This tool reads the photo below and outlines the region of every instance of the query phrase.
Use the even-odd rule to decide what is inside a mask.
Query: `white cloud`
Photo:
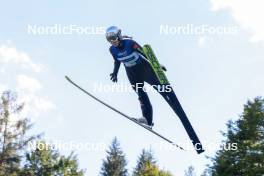
[[[0,71],[1,74],[5,74],[6,72],[4,68],[1,68]]]
[[[199,37],[198,40],[198,45],[200,46],[204,46],[206,41],[206,39],[203,35],[202,37]]]
[[[41,85],[39,81],[37,79],[29,77],[25,75],[18,75],[17,78],[18,87],[21,91],[22,90],[26,91],[30,93],[34,93],[39,90],[40,90],[42,86]]]
[[[35,64],[25,52],[18,51],[17,49],[13,47],[9,47],[4,45],[1,45],[0,48],[0,63],[6,63],[15,64],[20,66],[23,68],[29,68],[36,72],[40,72],[42,68],[41,65],[37,64]]]
[[[0,84],[0,92],[2,95],[2,92],[8,89],[8,86],[5,84]]]
[[[26,93],[22,94],[20,91],[19,98],[19,102],[21,102],[25,103],[25,105],[21,114],[23,117],[26,116],[29,118],[34,119],[35,119],[41,115],[43,113],[51,110],[56,109],[56,107],[52,102],[47,99],[40,96],[36,94],[30,94]]]
[[[229,10],[232,16],[241,27],[245,29],[249,32],[251,36],[250,41],[253,42],[263,41],[264,39],[264,19],[263,21],[264,11],[263,9],[264,5],[264,1],[262,0],[210,0],[212,6],[212,10],[214,11],[225,10]]]
[[[37,78],[38,72],[42,71],[42,66],[34,63],[27,53],[18,50],[14,47],[8,47],[4,45],[0,45],[0,65],[1,63],[0,73],[2,73],[1,78],[0,89],[1,93],[7,89],[13,91],[17,92],[18,96],[18,103],[26,103],[19,117],[27,117],[33,119],[37,118],[41,113],[57,108],[43,93],[43,87],[41,83]],[[24,71],[19,68],[27,68],[31,72],[26,72],[30,74],[35,76],[33,77],[29,76],[22,73]],[[6,65],[11,65],[16,69],[9,70],[10,67]]]
[[[37,79],[24,75],[17,75],[17,87],[16,91],[18,92],[19,101],[25,103],[25,106],[22,113],[24,115],[32,115],[33,118],[39,116],[40,114],[49,110],[55,109],[56,107],[53,103],[46,98],[45,99],[41,93],[42,86],[41,84]]]
[[[38,108],[38,112],[45,112],[51,109],[55,109],[56,107],[53,103],[46,99],[42,98],[35,98],[35,106],[37,110]]]

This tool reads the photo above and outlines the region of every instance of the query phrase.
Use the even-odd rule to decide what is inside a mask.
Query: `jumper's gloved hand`
[[[160,68],[161,67],[163,71],[167,71],[166,67],[164,65],[160,64]]]
[[[117,74],[115,73],[111,73],[110,76],[110,80],[114,81],[112,82],[117,82]]]

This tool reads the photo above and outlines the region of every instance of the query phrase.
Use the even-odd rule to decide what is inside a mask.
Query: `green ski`
[[[155,55],[150,45],[148,44],[147,44],[143,46],[143,51],[145,55],[146,55],[148,60],[149,60],[151,65],[154,70],[155,73],[159,80],[162,85],[167,84],[169,84],[169,82],[163,70],[160,65],[158,60]]]

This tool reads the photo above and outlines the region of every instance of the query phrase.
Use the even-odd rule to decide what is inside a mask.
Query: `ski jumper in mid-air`
[[[121,35],[121,30],[115,26],[110,26],[106,31],[106,39],[111,45],[109,50],[112,55],[114,59],[114,67],[113,71],[110,75],[110,79],[114,82],[117,82],[117,77],[121,62],[124,64],[127,76],[133,88],[136,92],[140,103],[143,117],[134,120],[151,128],[154,124],[153,121],[153,113],[152,106],[147,93],[143,87],[145,82],[149,84],[159,92],[166,101],[178,116],[183,124],[190,138],[198,153],[202,153],[204,151],[201,144],[186,115],[175,94],[171,86],[168,90],[170,91],[164,91],[164,88],[159,91],[159,87],[167,86],[166,88],[171,85],[162,85],[159,80],[156,74],[147,57],[143,51],[141,46],[136,42],[129,37],[125,37]],[[166,67],[162,66],[160,67],[166,72]]]

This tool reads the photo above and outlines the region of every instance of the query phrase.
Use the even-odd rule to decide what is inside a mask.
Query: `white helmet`
[[[113,41],[121,40],[122,36],[121,35],[121,29],[117,28],[119,27],[113,26],[109,26],[111,27],[107,28],[105,35],[107,40],[110,42]]]

